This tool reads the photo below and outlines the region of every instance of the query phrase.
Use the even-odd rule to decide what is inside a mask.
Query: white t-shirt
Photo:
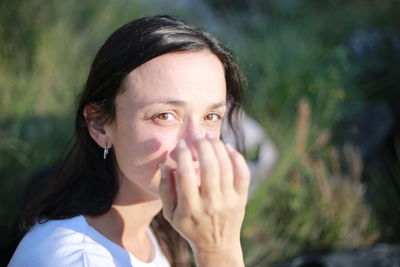
[[[73,218],[62,220],[51,220],[45,223],[35,225],[24,237],[18,246],[8,266],[11,267],[29,266],[42,267],[69,266],[90,267],[114,266],[123,267],[127,266],[140,267],[169,267],[170,265],[162,252],[154,235],[149,228],[148,231],[155,254],[151,262],[143,262],[124,249],[101,234],[88,224],[84,216],[78,216]]]

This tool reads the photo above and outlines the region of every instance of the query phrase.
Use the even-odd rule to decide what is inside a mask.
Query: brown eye
[[[205,120],[212,121],[214,122],[220,120],[221,118],[221,116],[219,114],[215,113],[210,113],[206,115]]]
[[[170,113],[161,113],[159,114],[155,117],[159,120],[168,121],[173,119],[173,115]]]

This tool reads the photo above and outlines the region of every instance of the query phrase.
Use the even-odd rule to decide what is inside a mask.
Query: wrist
[[[213,247],[201,248],[193,246],[192,247],[196,263],[196,266],[201,267],[211,267],[216,266],[225,267],[243,267],[244,265],[242,249],[240,244],[235,245],[224,247]]]

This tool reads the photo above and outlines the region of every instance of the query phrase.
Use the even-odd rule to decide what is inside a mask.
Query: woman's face
[[[109,140],[113,147],[122,180],[121,190],[127,190],[138,197],[151,198],[158,198],[158,188],[160,180],[159,164],[162,163],[172,169],[176,169],[176,148],[179,140],[184,138],[192,150],[195,167],[197,163],[197,154],[191,144],[195,136],[204,136],[206,131],[219,138],[221,130],[221,120],[226,110],[226,86],[223,66],[215,55],[207,51],[197,52],[179,52],[166,54],[155,58],[138,67],[128,75],[124,85],[125,91],[116,97],[116,119],[112,124],[107,126]]]

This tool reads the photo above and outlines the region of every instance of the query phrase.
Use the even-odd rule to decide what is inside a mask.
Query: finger
[[[250,181],[250,172],[247,164],[243,156],[231,146],[232,145],[227,144],[226,147],[230,157],[233,165],[234,175],[234,187],[237,193],[241,195],[247,196],[248,189]]]
[[[195,141],[195,145],[198,151],[199,158],[200,176],[201,181],[200,188],[201,193],[210,197],[220,192],[220,178],[219,163],[216,156],[213,148],[210,142],[206,139],[199,139]]]
[[[194,205],[198,203],[199,193],[198,185],[197,181],[196,174],[193,163],[193,157],[191,152],[184,140],[180,140],[178,147],[177,165],[176,178],[176,186],[178,202],[177,205]]]
[[[163,206],[163,214],[166,219],[171,222],[172,220],[174,211],[176,207],[176,192],[174,182],[174,178],[172,174],[171,169],[166,166],[162,164],[160,164],[160,170],[161,176],[159,188],[160,196]]]
[[[220,182],[221,190],[223,193],[227,193],[232,192],[233,189],[234,191],[233,182],[233,166],[225,145],[218,139],[214,138],[211,134],[206,134],[207,138],[211,143],[213,147],[216,157],[219,163],[220,177]]]

